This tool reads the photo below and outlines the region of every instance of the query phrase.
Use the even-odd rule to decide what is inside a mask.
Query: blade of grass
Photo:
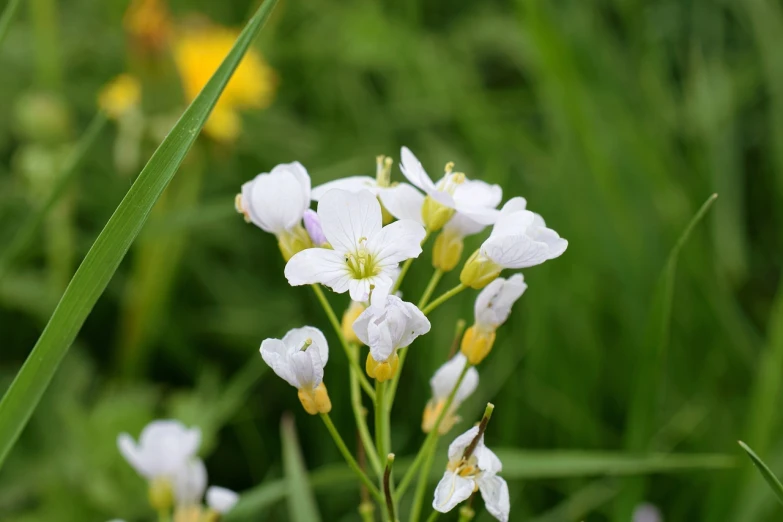
[[[742,441],[738,441],[739,444],[748,455],[753,463],[769,486],[779,501],[783,504],[783,485],[764,462],[753,450]]]
[[[0,17],[0,48],[1,48],[10,28],[11,23],[16,14],[21,3],[21,0],[9,0]]]
[[[291,415],[285,415],[281,422],[281,434],[283,457],[283,465],[287,487],[286,494],[288,501],[289,519],[294,522],[320,522],[320,517],[308,477],[307,470],[301,451],[293,419]]]
[[[703,204],[688,224],[670,252],[654,294],[649,316],[648,333],[637,357],[639,365],[635,373],[637,383],[632,395],[626,428],[625,449],[632,452],[644,452],[648,450],[649,441],[657,424],[658,401],[665,353],[669,340],[675,281],[679,255],[695,227],[700,223],[716,199],[718,194],[712,194]],[[615,505],[613,521],[624,522],[630,519],[633,508],[642,500],[644,485],[643,480],[637,479],[626,484]]]
[[[59,201],[65,190],[81,171],[78,167],[105,126],[107,119],[104,113],[98,112],[68,156],[54,186],[44,203],[34,211],[14,236],[10,244],[0,253],[0,282],[7,275],[12,266],[24,253],[34,239],[44,220],[55,204]]]
[[[87,317],[145,222],[153,206],[176,172],[198,135],[229,79],[271,12],[277,0],[266,0],[240,34],[231,50],[217,70],[152,156],[98,237],[75,274],[37,343],[0,403],[0,466],[2,464],[34,410],[57,368]]]

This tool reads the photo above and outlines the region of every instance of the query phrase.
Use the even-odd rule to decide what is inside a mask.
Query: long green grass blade
[[[79,166],[108,121],[104,112],[98,112],[68,156],[54,186],[41,206],[34,211],[14,236],[11,242],[0,254],[0,282],[7,275],[13,264],[20,257],[33,241],[45,217],[59,200],[65,190],[80,172]]]
[[[669,339],[675,281],[680,252],[695,228],[703,219],[716,199],[718,194],[712,194],[703,204],[688,224],[672,249],[662,272],[655,291],[650,311],[646,341],[641,347],[637,357],[639,364],[634,373],[636,384],[631,401],[626,433],[625,450],[636,453],[642,453],[650,450],[647,446],[657,423],[658,400],[665,352]],[[628,520],[635,505],[642,501],[644,485],[640,478],[629,482],[623,489],[615,506],[614,521],[619,522]]]
[[[748,455],[753,463],[769,486],[779,501],[783,504],[783,485],[777,478],[763,461],[752,449],[743,442],[739,440],[739,444]]]
[[[2,15],[0,18],[0,48],[2,48],[2,44],[8,33],[9,29],[18,9],[21,4],[21,0],[9,0],[4,9]]]
[[[283,465],[285,474],[286,488],[288,503],[289,519],[293,522],[320,522],[320,517],[308,477],[307,470],[300,448],[294,422],[292,416],[285,416],[281,423],[281,434],[283,457]]]
[[[5,459],[35,409],[57,368],[87,317],[145,222],[153,206],[176,172],[198,135],[233,72],[272,11],[277,0],[266,0],[240,34],[231,50],[210,80],[186,110],[144,168],[98,237],[75,274],[37,343],[0,403],[0,466]]]

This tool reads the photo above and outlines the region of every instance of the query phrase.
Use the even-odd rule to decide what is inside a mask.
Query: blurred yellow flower
[[[149,51],[155,53],[160,52],[166,48],[171,31],[171,22],[165,0],[134,0],[127,9],[123,21],[123,26],[127,34],[133,39],[134,47],[144,51]]]
[[[139,80],[135,77],[129,74],[124,74],[119,75],[107,84],[100,92],[98,98],[99,107],[107,113],[111,118],[118,119],[129,110],[139,104],[141,99],[141,86]]]
[[[277,83],[276,75],[256,50],[250,48],[226,87],[203,130],[216,141],[229,142],[237,138],[241,129],[241,122],[238,112],[243,109],[264,108],[271,103]],[[239,33],[233,30],[214,25],[201,25],[184,28],[175,37],[173,47],[174,59],[183,85],[183,89],[188,101],[192,100],[200,91],[218,67],[230,50]]]

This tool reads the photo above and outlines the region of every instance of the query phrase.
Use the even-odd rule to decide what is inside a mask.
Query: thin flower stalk
[[[388,453],[385,470],[383,478],[383,488],[388,516],[391,522],[396,522],[394,501],[392,496],[391,485],[391,477],[393,464],[396,456],[392,453]]]
[[[435,422],[431,431],[427,436],[412,464],[403,477],[398,486],[396,493],[396,498],[400,500],[413,478],[429,452],[434,452],[439,435],[439,428],[456,396],[459,388],[468,371],[473,366],[466,364],[457,381],[443,408]]]
[[[400,288],[404,279],[412,264],[415,258],[410,258],[403,263],[400,273],[392,289],[392,293],[397,292]],[[428,229],[425,229],[425,235],[421,242],[422,247],[426,243],[431,233]]]
[[[428,303],[437,286],[441,279],[444,274],[443,270],[436,269],[433,274],[417,306],[421,309],[425,307]]]
[[[361,391],[359,387],[359,381],[358,376],[355,371],[351,371],[349,376],[350,382],[350,394],[353,412],[356,420],[359,437],[365,453],[376,476],[380,477],[382,472],[381,462],[376,452],[375,446],[367,424],[367,412],[362,403]],[[358,356],[358,346],[353,343],[350,346],[352,355],[355,360]]]
[[[326,427],[347,463],[377,502],[383,504],[385,500],[379,489],[369,478],[366,473],[362,471],[357,462],[347,447],[328,414],[320,414],[321,417]]]
[[[468,288],[468,287],[463,284],[459,284],[450,290],[446,292],[433,301],[425,307],[422,311],[426,316],[433,311],[442,304],[463,291]]]

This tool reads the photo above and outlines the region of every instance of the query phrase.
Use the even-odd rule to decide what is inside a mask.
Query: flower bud
[[[422,209],[422,216],[425,226],[428,231],[433,232],[440,230],[451,218],[454,214],[455,210],[440,203],[428,195],[425,199]]]
[[[314,389],[300,388],[298,392],[298,396],[303,407],[308,414],[314,415],[321,413],[330,413],[332,405],[326,388],[323,382]]]
[[[98,105],[108,116],[114,119],[119,119],[130,110],[140,104],[141,98],[141,85],[138,79],[131,75],[127,74],[121,74],[108,83],[100,92],[98,96]]]
[[[313,245],[320,248],[327,247],[328,242],[323,232],[321,222],[316,212],[310,209],[304,211],[303,219],[305,228]]]
[[[151,507],[158,512],[170,510],[174,502],[174,496],[172,486],[169,480],[165,478],[155,478],[149,482],[148,496]]]
[[[297,253],[308,248],[312,248],[312,243],[305,229],[299,224],[293,228],[278,235],[278,244],[284,259],[286,262]]]
[[[396,374],[399,364],[399,359],[398,354],[395,352],[387,361],[379,362],[374,359],[369,353],[366,362],[366,371],[369,377],[376,379],[379,382],[384,382],[392,378]]]
[[[441,232],[437,237],[433,249],[433,266],[437,269],[446,272],[453,270],[459,262],[462,255],[464,244],[463,237],[454,231],[446,229]]]
[[[503,268],[491,260],[481,255],[479,249],[471,255],[471,256],[465,264],[460,275],[460,280],[462,284],[475,289],[482,289],[499,276]]]
[[[342,316],[341,326],[343,335],[347,342],[361,344],[361,343],[354,330],[353,325],[356,320],[365,310],[365,306],[361,303],[356,301],[352,301],[349,307]]]
[[[446,399],[441,399],[436,401],[432,400],[428,401],[424,411],[422,422],[422,430],[425,434],[431,432],[446,402]],[[452,428],[461,418],[453,413],[454,408],[453,404],[449,411],[445,416],[441,422],[438,432],[441,436],[449,432]]]
[[[479,329],[475,324],[466,330],[461,343],[461,352],[467,359],[471,365],[477,365],[488,355],[491,350],[495,340],[496,334],[494,330],[487,330]]]

